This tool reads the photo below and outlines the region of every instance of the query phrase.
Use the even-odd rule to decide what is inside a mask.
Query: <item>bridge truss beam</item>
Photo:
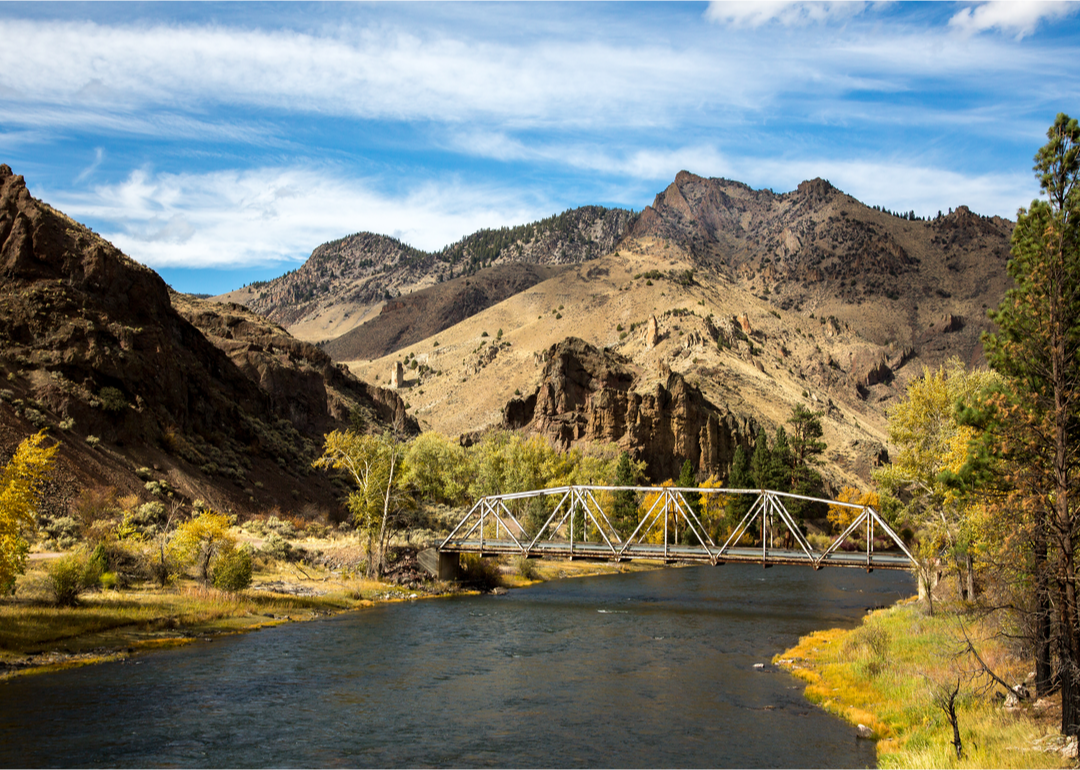
[[[526,558],[558,558],[624,561],[641,559],[711,563],[754,562],[769,566],[773,564],[801,564],[814,567],[833,566],[907,570],[917,562],[905,543],[872,506],[764,490],[668,487],[570,486],[482,497],[438,546],[439,552],[519,555]],[[789,499],[849,508],[858,512],[845,530],[821,552],[808,541],[784,503]],[[716,544],[685,495],[754,496],[753,504],[722,545]],[[617,494],[628,492],[649,494],[653,499],[630,534],[622,536],[607,514]],[[842,545],[864,531],[866,547],[859,553],[843,552]],[[875,551],[875,536],[883,535],[893,544],[885,551]]]

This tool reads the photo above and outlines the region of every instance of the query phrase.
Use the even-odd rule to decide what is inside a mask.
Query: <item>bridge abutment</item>
[[[434,577],[440,580],[456,580],[460,578],[462,573],[458,553],[443,553],[434,548],[430,548],[418,553],[418,561],[421,567]]]

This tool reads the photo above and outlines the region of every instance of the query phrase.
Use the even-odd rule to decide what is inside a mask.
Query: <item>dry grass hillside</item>
[[[879,348],[841,324],[821,317],[812,311],[782,311],[718,274],[703,275],[691,254],[661,238],[625,241],[617,252],[577,267],[506,300],[430,338],[373,361],[348,361],[351,370],[362,379],[385,386],[396,362],[404,362],[406,375],[401,394],[422,426],[455,436],[502,424],[504,405],[517,395],[535,391],[543,367],[545,350],[571,335],[629,357],[642,374],[638,389],[649,390],[666,379],[668,370],[682,374],[712,401],[772,429],[786,420],[795,404],[801,401],[824,413],[825,438],[830,448],[826,474],[834,485],[865,479],[886,440],[882,405],[918,374],[917,359],[911,358],[899,366],[890,384],[860,382],[860,361]],[[657,319],[658,342],[652,346],[646,339],[651,316]]]

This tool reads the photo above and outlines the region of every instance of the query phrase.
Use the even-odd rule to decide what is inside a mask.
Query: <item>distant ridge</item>
[[[373,316],[384,301],[496,265],[513,264],[552,265],[578,264],[608,253],[629,229],[636,217],[630,210],[586,206],[518,227],[480,230],[436,252],[424,252],[385,235],[360,233],[320,245],[300,268],[272,281],[255,283],[217,298],[237,302],[285,326],[303,339],[316,341],[338,336]],[[328,313],[333,317],[319,325]]]

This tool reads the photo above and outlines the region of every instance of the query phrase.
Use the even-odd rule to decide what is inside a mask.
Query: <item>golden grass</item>
[[[775,662],[806,683],[806,698],[854,724],[864,724],[875,732],[880,767],[1014,768],[1067,766],[1060,754],[1042,752],[1033,747],[1036,741],[1055,729],[1052,720],[1038,716],[1029,703],[1012,714],[1002,709],[970,655],[965,653],[960,621],[954,616],[925,617],[919,604],[908,603],[870,614],[858,629],[819,631],[801,639],[797,646],[775,657]],[[965,629],[990,667],[1008,681],[1023,681],[1025,669],[984,626],[965,620]],[[957,712],[965,756],[958,761],[952,745],[952,730],[943,711],[933,703],[936,689],[960,681]]]
[[[55,607],[47,585],[44,562],[31,562],[27,573],[19,578],[15,597],[0,600],[0,679],[110,660],[132,651],[184,644],[205,636],[242,632],[291,621],[299,621],[370,606],[378,602],[407,601],[415,592],[348,573],[332,573],[324,568],[305,566],[303,570],[286,563],[263,565],[255,573],[254,584],[278,581],[316,590],[320,596],[298,596],[252,590],[235,593],[222,592],[190,580],[166,589],[147,584],[121,591],[108,590],[85,592],[76,607]],[[571,562],[537,561],[534,580],[514,574],[503,575],[505,586],[520,587],[546,580],[651,568],[646,565],[623,565],[599,562]],[[463,592],[453,584],[435,583],[427,587],[427,597]]]
[[[304,620],[366,606],[402,594],[399,588],[360,578],[335,576],[324,570],[308,568],[302,581],[288,565],[275,565],[256,574],[256,582],[278,580],[319,590],[318,596],[299,596],[251,590],[230,594],[189,581],[165,589],[145,585],[122,591],[108,590],[83,593],[77,607],[56,607],[46,586],[44,564],[31,562],[29,571],[18,581],[16,597],[0,601],[0,678],[38,670],[52,670],[111,659],[127,651],[182,644],[201,636],[241,632],[290,621]]]

